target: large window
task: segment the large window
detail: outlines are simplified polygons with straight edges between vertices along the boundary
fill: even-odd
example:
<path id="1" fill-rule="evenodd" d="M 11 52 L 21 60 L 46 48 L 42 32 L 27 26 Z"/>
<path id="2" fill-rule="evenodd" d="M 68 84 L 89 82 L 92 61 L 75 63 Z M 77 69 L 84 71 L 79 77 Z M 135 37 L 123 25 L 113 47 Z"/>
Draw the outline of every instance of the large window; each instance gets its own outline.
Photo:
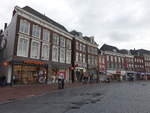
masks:
<path id="1" fill-rule="evenodd" d="M 32 40 L 31 49 L 31 58 L 39 59 L 40 53 L 40 42 Z"/>
<path id="2" fill-rule="evenodd" d="M 52 61 L 58 62 L 58 56 L 59 48 L 58 47 L 53 45 L 52 50 Z"/>
<path id="3" fill-rule="evenodd" d="M 53 44 L 58 45 L 59 45 L 59 34 L 58 36 L 55 32 L 53 35 Z"/>
<path id="4" fill-rule="evenodd" d="M 71 62 L 71 50 L 67 50 L 66 53 L 66 63 L 70 64 Z"/>
<path id="5" fill-rule="evenodd" d="M 28 21 L 21 19 L 20 22 L 20 26 L 19 31 L 26 34 L 29 34 L 30 30 L 30 23 Z"/>
<path id="6" fill-rule="evenodd" d="M 48 41 L 49 43 L 50 37 L 50 32 L 48 30 L 44 29 L 43 32 L 43 39 L 44 41 Z"/>
<path id="7" fill-rule="evenodd" d="M 60 48 L 60 61 L 61 63 L 65 63 L 65 49 L 64 48 Z"/>
<path id="8" fill-rule="evenodd" d="M 42 44 L 42 59 L 45 60 L 49 60 L 49 45 L 47 44 Z"/>
<path id="9" fill-rule="evenodd" d="M 19 56 L 28 57 L 28 53 L 29 43 L 29 39 L 24 36 L 19 36 L 18 43 L 17 52 L 17 56 Z"/>
<path id="10" fill-rule="evenodd" d="M 61 47 L 65 47 L 65 38 L 64 37 L 60 37 L 60 45 Z"/>
<path id="11" fill-rule="evenodd" d="M 40 39 L 41 29 L 42 28 L 37 25 L 33 25 L 32 32 L 32 36 L 33 36 Z"/>
<path id="12" fill-rule="evenodd" d="M 66 47 L 67 49 L 71 49 L 71 40 L 67 39 L 66 43 Z"/>

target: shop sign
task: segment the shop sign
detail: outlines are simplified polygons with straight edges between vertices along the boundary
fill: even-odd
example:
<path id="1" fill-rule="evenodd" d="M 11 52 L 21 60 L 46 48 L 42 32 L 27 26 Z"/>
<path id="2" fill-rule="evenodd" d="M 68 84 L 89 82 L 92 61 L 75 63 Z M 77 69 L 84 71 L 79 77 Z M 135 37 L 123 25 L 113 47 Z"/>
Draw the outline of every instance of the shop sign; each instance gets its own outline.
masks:
<path id="1" fill-rule="evenodd" d="M 45 63 L 40 61 L 28 60 L 24 60 L 23 62 L 27 64 L 33 64 L 44 65 Z"/>

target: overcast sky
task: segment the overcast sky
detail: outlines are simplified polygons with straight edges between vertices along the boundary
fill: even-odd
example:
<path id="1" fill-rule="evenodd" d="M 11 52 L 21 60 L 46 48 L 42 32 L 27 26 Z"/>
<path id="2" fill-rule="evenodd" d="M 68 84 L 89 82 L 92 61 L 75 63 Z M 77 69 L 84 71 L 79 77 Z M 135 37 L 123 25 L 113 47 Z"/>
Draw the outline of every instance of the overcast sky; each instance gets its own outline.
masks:
<path id="1" fill-rule="evenodd" d="M 31 7 L 44 14 L 50 18 L 63 25 L 70 31 L 74 29 L 81 32 L 85 35 L 90 36 L 94 36 L 96 41 L 99 45 L 100 48 L 103 43 L 115 46 L 121 49 L 125 48 L 126 49 L 142 49 L 140 48 L 149 49 L 150 51 L 150 9 L 149 4 L 150 6 L 150 0 L 3 0 L 1 1 L 0 14 L 0 28 L 3 28 L 5 22 L 9 23 L 11 19 L 13 9 L 17 4 L 19 7 L 23 7 L 27 5 Z"/>

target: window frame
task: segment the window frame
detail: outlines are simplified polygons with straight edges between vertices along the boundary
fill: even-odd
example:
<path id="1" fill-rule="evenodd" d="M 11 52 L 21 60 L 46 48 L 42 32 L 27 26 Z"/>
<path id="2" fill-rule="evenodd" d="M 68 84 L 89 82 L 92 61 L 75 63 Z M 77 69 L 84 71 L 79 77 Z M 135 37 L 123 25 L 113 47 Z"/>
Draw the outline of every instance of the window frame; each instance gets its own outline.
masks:
<path id="1" fill-rule="evenodd" d="M 44 60 L 49 60 L 49 53 L 50 49 L 49 44 L 42 43 L 42 50 L 41 59 Z M 48 56 L 44 56 L 43 51 L 45 45 L 48 46 Z"/>
<path id="2" fill-rule="evenodd" d="M 28 57 L 29 53 L 29 40 L 30 42 L 29 38 L 28 38 L 25 36 L 19 35 L 17 47 L 17 56 Z M 21 39 L 24 39 L 28 41 L 27 46 L 27 55 L 20 55 L 20 52 L 19 54 L 20 51 L 18 51 L 20 47 L 19 48 L 20 42 Z"/>
<path id="3" fill-rule="evenodd" d="M 30 22 L 24 19 L 20 19 L 19 32 L 22 33 L 29 35 L 30 33 Z M 27 33 L 22 31 L 21 30 L 21 25 L 25 24 L 26 23 L 27 24 L 28 22 L 28 32 Z M 22 23 L 23 22 L 25 23 Z M 25 31 L 25 28 L 24 29 Z"/>
<path id="4" fill-rule="evenodd" d="M 40 59 L 40 45 L 41 47 L 40 41 L 34 40 L 32 40 L 31 43 L 31 49 L 30 54 L 30 58 L 36 59 Z M 39 44 L 38 53 L 38 54 L 37 58 L 33 57 L 33 55 L 32 44 L 35 42 Z"/>

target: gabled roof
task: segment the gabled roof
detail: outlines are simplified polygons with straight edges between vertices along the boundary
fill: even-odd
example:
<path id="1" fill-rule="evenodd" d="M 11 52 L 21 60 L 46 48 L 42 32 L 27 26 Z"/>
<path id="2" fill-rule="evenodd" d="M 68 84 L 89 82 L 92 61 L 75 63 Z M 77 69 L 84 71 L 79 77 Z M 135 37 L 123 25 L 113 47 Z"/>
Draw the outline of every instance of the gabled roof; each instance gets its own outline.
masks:
<path id="1" fill-rule="evenodd" d="M 103 45 L 100 49 L 100 50 L 105 51 L 115 52 L 119 52 L 119 49 L 117 47 L 105 44 L 103 44 Z"/>
<path id="2" fill-rule="evenodd" d="M 58 23 L 54 21 L 46 16 L 42 14 L 28 6 L 26 6 L 22 8 L 24 10 L 42 19 L 48 22 L 49 23 L 50 23 L 55 26 L 67 32 L 68 32 L 66 28 Z"/>

